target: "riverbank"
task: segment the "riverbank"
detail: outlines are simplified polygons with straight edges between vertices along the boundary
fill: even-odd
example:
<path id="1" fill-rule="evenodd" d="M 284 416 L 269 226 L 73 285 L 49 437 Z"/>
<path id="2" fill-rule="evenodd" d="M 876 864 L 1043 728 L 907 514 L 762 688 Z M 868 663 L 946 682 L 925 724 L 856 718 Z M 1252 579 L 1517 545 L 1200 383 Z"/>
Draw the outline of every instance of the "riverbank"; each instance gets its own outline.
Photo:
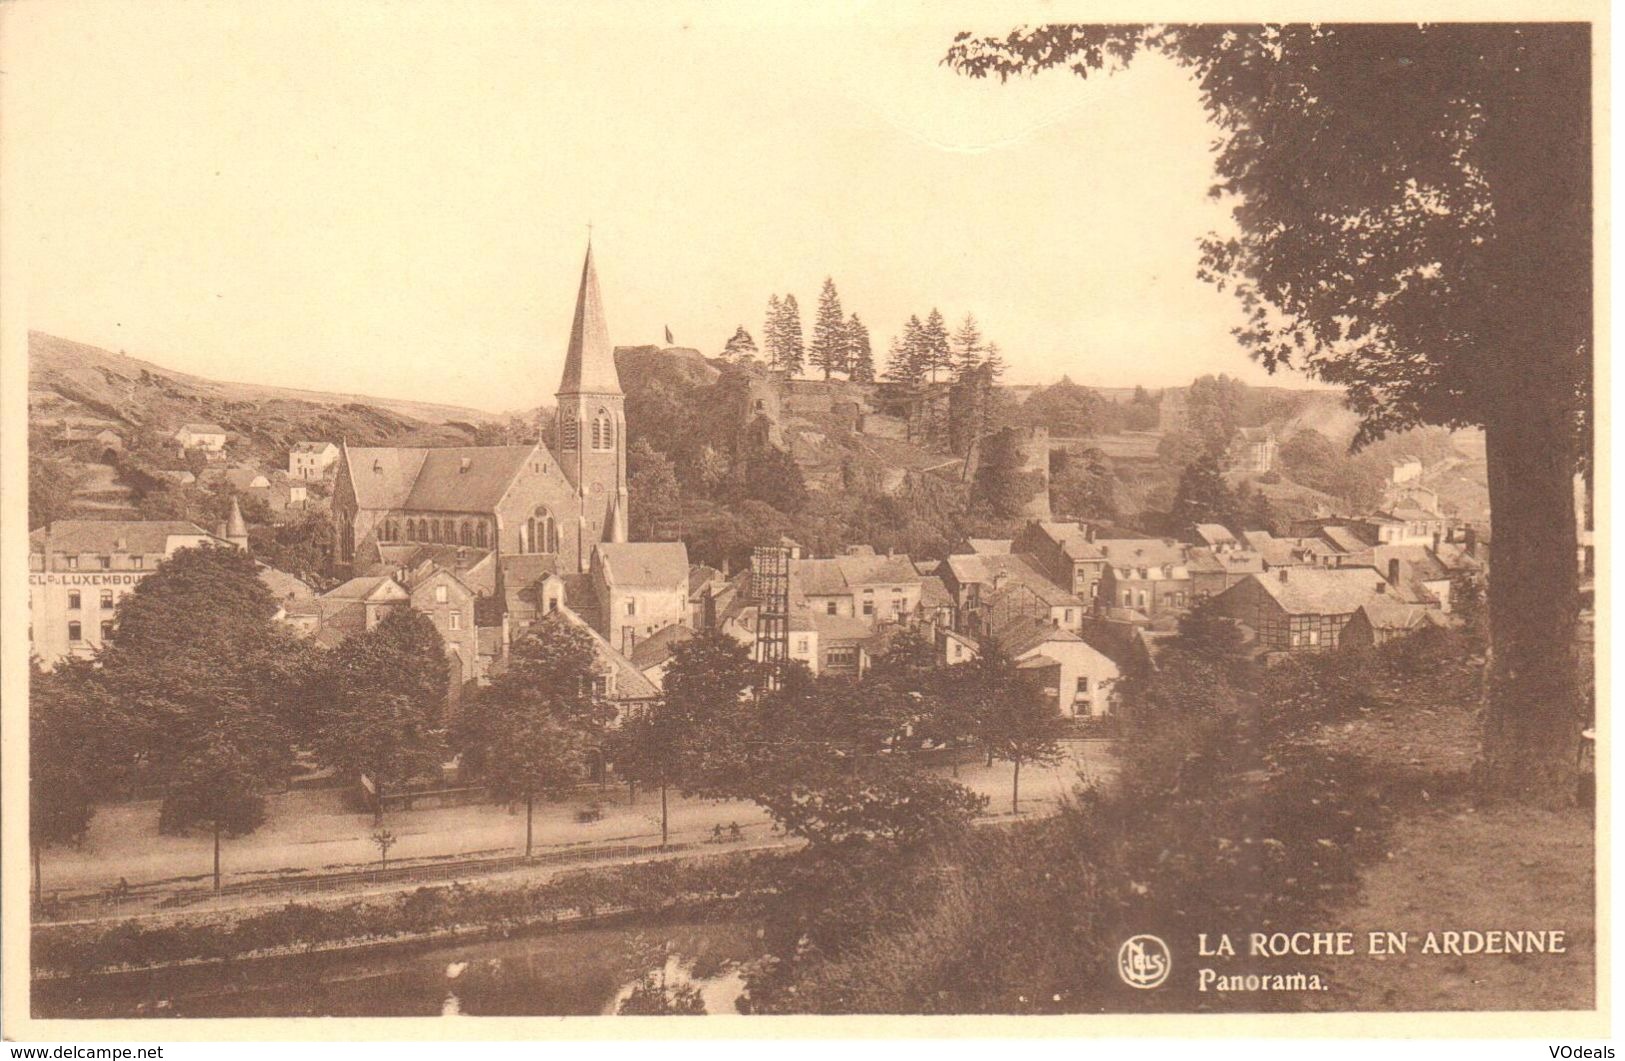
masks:
<path id="1" fill-rule="evenodd" d="M 369 948 L 426 944 L 478 937 L 502 936 L 563 926 L 599 923 L 602 918 L 646 915 L 727 903 L 743 903 L 771 886 L 780 851 L 649 862 L 564 873 L 546 881 L 461 883 L 420 887 L 412 891 L 362 897 L 340 904 L 322 906 L 293 902 L 265 912 L 218 911 L 157 924 L 135 923 L 36 927 L 32 937 L 32 971 L 36 983 Z"/>

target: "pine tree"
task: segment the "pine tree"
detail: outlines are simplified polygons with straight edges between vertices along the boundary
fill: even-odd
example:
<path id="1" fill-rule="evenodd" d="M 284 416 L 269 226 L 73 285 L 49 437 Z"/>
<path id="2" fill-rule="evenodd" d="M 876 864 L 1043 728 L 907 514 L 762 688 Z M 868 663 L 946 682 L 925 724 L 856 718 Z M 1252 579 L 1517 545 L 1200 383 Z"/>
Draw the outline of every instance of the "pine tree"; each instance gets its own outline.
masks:
<path id="1" fill-rule="evenodd" d="M 794 376 L 802 372 L 805 366 L 805 349 L 799 307 L 794 294 L 787 294 L 780 305 L 780 328 L 779 335 L 781 346 L 779 366 L 788 376 Z"/>
<path id="2" fill-rule="evenodd" d="M 869 331 L 855 312 L 849 319 L 845 327 L 845 342 L 849 377 L 853 382 L 872 383 L 875 378 L 874 362 Z"/>
<path id="3" fill-rule="evenodd" d="M 726 360 L 733 361 L 748 357 L 754 357 L 758 351 L 755 340 L 741 323 L 731 338 L 727 342 L 723 350 L 722 355 Z"/>
<path id="4" fill-rule="evenodd" d="M 899 382 L 914 386 L 918 385 L 924 377 L 928 367 L 928 352 L 926 348 L 923 325 L 916 314 L 906 322 L 900 343 L 895 349 L 901 356 L 894 356 L 891 375 Z"/>
<path id="5" fill-rule="evenodd" d="M 763 344 L 762 351 L 769 367 L 775 369 L 780 367 L 784 342 L 782 330 L 783 313 L 781 299 L 776 295 L 770 295 L 767 305 L 763 330 Z"/>
<path id="6" fill-rule="evenodd" d="M 845 317 L 833 279 L 827 276 L 824 283 L 814 324 L 810 353 L 812 365 L 822 370 L 824 379 L 828 380 L 833 372 L 850 372 L 850 367 L 847 353 Z"/>
<path id="7" fill-rule="evenodd" d="M 973 315 L 968 313 L 952 338 L 952 348 L 955 359 L 956 378 L 963 381 L 969 378 L 971 373 L 980 366 L 984 349 L 984 338 Z"/>
<path id="8" fill-rule="evenodd" d="M 933 308 L 924 325 L 921 334 L 923 366 L 928 373 L 932 383 L 936 383 L 938 370 L 952 371 L 953 365 L 953 353 L 945 321 L 939 310 Z"/>

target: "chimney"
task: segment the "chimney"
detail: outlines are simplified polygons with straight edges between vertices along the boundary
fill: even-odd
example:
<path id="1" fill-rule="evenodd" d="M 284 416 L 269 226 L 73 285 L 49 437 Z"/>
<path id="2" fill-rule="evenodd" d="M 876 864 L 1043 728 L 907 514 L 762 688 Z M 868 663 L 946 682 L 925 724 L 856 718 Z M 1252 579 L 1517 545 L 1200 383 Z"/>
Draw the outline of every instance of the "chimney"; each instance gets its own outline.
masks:
<path id="1" fill-rule="evenodd" d="M 1375 584 L 1375 592 L 1380 595 L 1385 593 L 1388 587 L 1388 583 L 1380 580 Z"/>
<path id="2" fill-rule="evenodd" d="M 1282 584 L 1289 582 L 1289 568 L 1285 567 L 1279 568 L 1279 580 Z"/>
<path id="3" fill-rule="evenodd" d="M 1085 537 L 1087 542 L 1093 543 L 1096 536 L 1096 528 L 1091 522 L 1085 525 Z"/>
<path id="4" fill-rule="evenodd" d="M 1388 583 L 1397 587 L 1399 581 L 1400 569 L 1400 560 L 1397 558 L 1389 558 L 1387 566 L 1387 579 Z"/>

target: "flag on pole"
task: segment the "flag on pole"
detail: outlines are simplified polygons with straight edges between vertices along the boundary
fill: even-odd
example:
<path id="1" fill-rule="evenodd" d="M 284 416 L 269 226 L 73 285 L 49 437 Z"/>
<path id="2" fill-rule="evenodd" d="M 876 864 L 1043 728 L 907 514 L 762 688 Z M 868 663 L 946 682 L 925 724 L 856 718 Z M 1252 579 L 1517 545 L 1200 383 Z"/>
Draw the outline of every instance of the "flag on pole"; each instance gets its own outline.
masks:
<path id="1" fill-rule="evenodd" d="M 665 326 L 665 341 L 668 346 L 673 345 L 675 341 L 669 325 Z"/>

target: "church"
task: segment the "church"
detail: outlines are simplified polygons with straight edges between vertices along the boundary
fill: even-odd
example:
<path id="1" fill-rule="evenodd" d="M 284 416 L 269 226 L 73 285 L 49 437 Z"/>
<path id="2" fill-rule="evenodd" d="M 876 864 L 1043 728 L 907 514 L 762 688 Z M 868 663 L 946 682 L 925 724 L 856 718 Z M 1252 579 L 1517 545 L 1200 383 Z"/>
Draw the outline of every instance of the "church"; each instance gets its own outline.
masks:
<path id="1" fill-rule="evenodd" d="M 595 544 L 626 541 L 628 536 L 628 494 L 624 404 L 590 244 L 583 265 L 563 375 L 557 392 L 556 455 L 545 445 L 428 448 L 410 447 L 341 447 L 333 499 L 335 530 L 332 559 L 336 574 L 355 574 L 412 547 L 454 547 L 493 554 L 494 589 L 500 598 L 508 573 L 548 571 L 561 577 L 587 572 Z"/>

